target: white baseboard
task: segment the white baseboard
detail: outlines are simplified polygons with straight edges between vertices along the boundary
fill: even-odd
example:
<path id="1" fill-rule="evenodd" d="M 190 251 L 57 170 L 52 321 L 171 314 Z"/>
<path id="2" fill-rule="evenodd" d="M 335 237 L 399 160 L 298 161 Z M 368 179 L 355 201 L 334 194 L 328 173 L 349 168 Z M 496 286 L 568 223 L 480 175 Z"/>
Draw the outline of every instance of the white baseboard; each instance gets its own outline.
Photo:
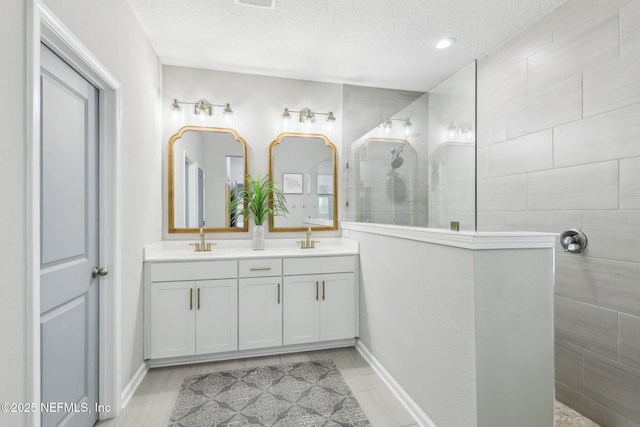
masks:
<path id="1" fill-rule="evenodd" d="M 390 374 L 359 339 L 357 339 L 355 347 L 361 355 L 369 364 L 372 368 L 381 378 L 399 400 L 416 420 L 421 427 L 438 427 L 411 398 Z"/>
<path id="2" fill-rule="evenodd" d="M 146 375 L 149 369 L 146 362 L 143 362 L 136 371 L 131 379 L 123 391 L 121 396 L 122 408 L 123 409 L 127 406 L 130 400 L 141 383 Z"/>

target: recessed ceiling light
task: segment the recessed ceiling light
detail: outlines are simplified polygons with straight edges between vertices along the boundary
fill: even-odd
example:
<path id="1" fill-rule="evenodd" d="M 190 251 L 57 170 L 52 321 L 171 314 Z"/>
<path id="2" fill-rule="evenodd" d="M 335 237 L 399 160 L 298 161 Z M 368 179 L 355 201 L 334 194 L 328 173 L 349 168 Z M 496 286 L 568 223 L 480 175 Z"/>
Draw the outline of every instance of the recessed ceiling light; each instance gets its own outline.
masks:
<path id="1" fill-rule="evenodd" d="M 435 46 L 438 49 L 445 49 L 451 46 L 456 43 L 456 39 L 449 37 L 448 38 L 444 38 L 438 41 Z"/>

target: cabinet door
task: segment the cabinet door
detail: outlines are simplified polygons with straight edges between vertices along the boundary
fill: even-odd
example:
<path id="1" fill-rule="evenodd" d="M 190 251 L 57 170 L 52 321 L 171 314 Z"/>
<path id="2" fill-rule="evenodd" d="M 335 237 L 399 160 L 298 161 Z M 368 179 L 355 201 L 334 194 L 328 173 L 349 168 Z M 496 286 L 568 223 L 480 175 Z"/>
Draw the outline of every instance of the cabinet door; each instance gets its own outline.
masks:
<path id="1" fill-rule="evenodd" d="M 265 278 L 244 278 L 239 280 L 239 293 L 238 297 L 239 307 L 239 350 L 243 350 L 278 346 L 282 346 L 282 293 L 280 277 L 269 277 Z"/>
<path id="2" fill-rule="evenodd" d="M 151 353 L 151 358 L 160 358 L 193 355 L 195 351 L 195 304 L 193 292 L 194 282 L 159 282 L 150 284 L 151 337 L 150 341 Z"/>
<path id="3" fill-rule="evenodd" d="M 283 341 L 285 345 L 315 342 L 320 341 L 319 310 L 320 284 L 317 277 L 313 276 L 288 276 L 284 278 L 283 303 Z"/>
<path id="4" fill-rule="evenodd" d="M 220 280 L 198 281 L 195 285 L 196 339 L 195 354 L 203 354 L 228 351 L 234 351 L 238 349 L 237 323 L 237 279 L 222 279 Z"/>
<path id="5" fill-rule="evenodd" d="M 324 341 L 329 340 L 347 339 L 354 337 L 355 314 L 354 299 L 354 273 L 342 273 L 340 274 L 328 274 L 320 276 L 320 340 Z"/>

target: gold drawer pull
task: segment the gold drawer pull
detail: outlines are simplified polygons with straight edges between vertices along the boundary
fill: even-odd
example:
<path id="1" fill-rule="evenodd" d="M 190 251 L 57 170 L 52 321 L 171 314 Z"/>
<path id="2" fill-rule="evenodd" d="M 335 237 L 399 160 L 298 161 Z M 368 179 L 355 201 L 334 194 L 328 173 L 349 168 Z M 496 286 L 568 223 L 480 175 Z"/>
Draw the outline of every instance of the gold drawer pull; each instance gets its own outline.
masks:
<path id="1" fill-rule="evenodd" d="M 197 291 L 197 310 L 200 310 L 200 288 L 198 288 Z"/>
<path id="2" fill-rule="evenodd" d="M 277 288 L 277 303 L 280 304 L 280 283 L 278 283 Z"/>
<path id="3" fill-rule="evenodd" d="M 250 268 L 250 271 L 269 271 L 273 269 L 270 267 L 262 267 L 260 268 Z"/>
<path id="4" fill-rule="evenodd" d="M 190 310 L 194 309 L 193 308 L 193 288 L 190 288 Z"/>
<path id="5" fill-rule="evenodd" d="M 317 281 L 315 282 L 316 288 L 316 301 L 320 300 L 319 299 L 319 282 Z"/>
<path id="6" fill-rule="evenodd" d="M 325 299 L 325 282 L 323 279 L 322 284 L 322 298 L 324 302 Z"/>

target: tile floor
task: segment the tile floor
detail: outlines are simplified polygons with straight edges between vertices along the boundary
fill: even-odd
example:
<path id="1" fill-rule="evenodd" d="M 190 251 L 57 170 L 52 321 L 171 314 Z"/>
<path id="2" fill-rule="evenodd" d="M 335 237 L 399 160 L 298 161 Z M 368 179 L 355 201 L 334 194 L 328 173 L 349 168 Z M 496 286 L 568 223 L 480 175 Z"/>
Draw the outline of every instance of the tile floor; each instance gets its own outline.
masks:
<path id="1" fill-rule="evenodd" d="M 180 386 L 184 377 L 191 375 L 231 369 L 313 360 L 332 359 L 340 371 L 374 427 L 400 427 L 417 426 L 416 421 L 397 399 L 380 378 L 354 348 L 346 348 L 281 355 L 162 368 L 155 368 L 150 370 L 127 406 L 118 418 L 97 423 L 96 427 L 150 427 L 167 426 Z"/>
<path id="2" fill-rule="evenodd" d="M 555 404 L 555 427 L 600 427 L 600 426 L 567 406 L 560 402 L 556 401 Z"/>
<path id="3" fill-rule="evenodd" d="M 417 426 L 416 421 L 362 357 L 354 347 L 346 348 L 233 360 L 172 367 L 151 369 L 146 376 L 127 406 L 118 418 L 97 423 L 96 427 L 150 427 L 167 426 L 181 384 L 185 376 L 224 370 L 312 360 L 332 359 L 347 382 L 374 427 L 402 427 Z M 561 403 L 556 401 L 556 416 L 555 427 L 600 427 Z"/>

